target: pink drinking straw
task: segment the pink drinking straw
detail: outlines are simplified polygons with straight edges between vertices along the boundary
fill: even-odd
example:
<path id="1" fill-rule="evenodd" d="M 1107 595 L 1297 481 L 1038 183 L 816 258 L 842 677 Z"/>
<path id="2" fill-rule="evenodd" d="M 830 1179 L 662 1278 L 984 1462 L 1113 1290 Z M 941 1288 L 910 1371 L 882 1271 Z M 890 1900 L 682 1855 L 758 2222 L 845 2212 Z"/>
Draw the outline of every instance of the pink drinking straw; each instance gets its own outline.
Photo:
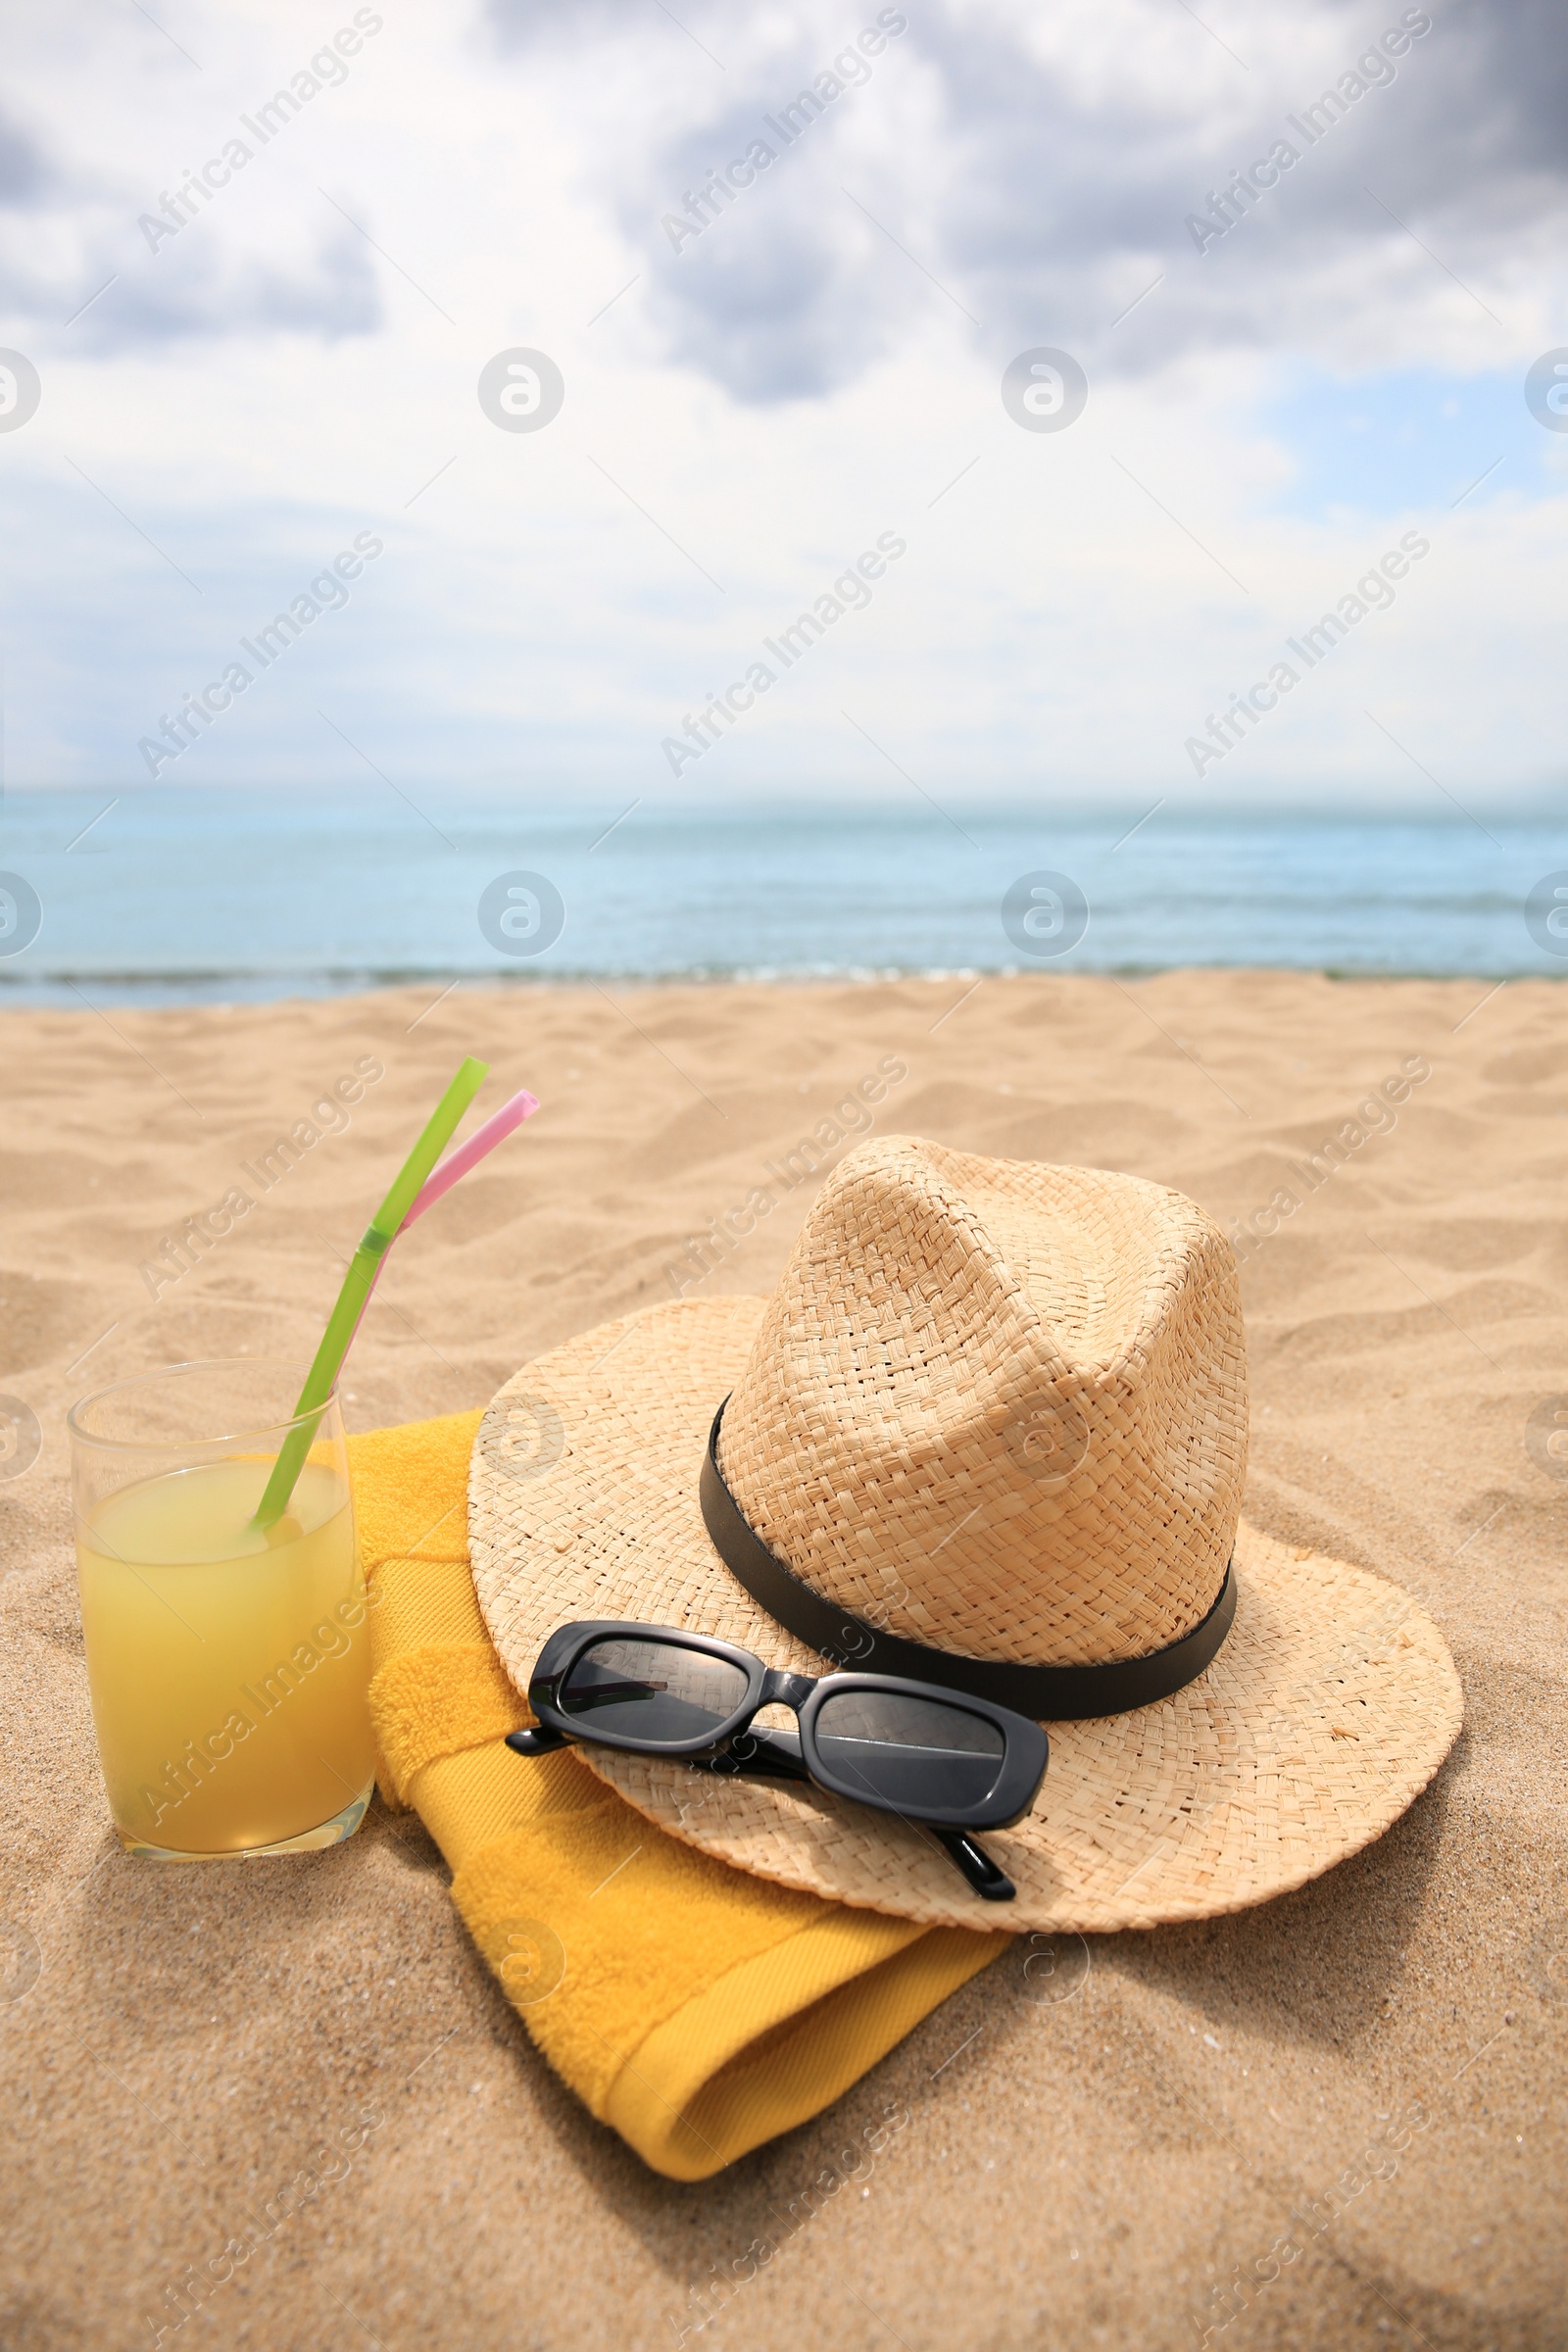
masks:
<path id="1" fill-rule="evenodd" d="M 466 1142 L 439 1164 L 421 1188 L 397 1230 L 394 1240 L 407 1231 L 409 1226 L 541 1106 L 528 1090 L 520 1090 Z M 351 1346 L 391 1250 L 386 1250 L 379 1260 L 349 1341 Z"/>
<path id="2" fill-rule="evenodd" d="M 541 1105 L 527 1090 L 521 1090 L 480 1126 L 470 1138 L 438 1165 L 416 1196 L 398 1230 L 402 1233 Z"/>

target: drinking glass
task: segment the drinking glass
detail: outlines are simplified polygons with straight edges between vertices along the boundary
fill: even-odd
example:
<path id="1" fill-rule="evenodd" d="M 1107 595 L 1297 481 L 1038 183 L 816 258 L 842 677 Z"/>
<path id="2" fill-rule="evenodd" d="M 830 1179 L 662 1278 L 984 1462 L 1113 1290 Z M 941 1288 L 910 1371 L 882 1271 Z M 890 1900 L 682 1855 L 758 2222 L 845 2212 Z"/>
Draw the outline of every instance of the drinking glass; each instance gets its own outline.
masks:
<path id="1" fill-rule="evenodd" d="M 132 1377 L 79 1402 L 69 1413 L 78 1579 L 94 1726 L 115 1826 L 126 1852 L 158 1861 L 253 1856 L 330 1846 L 354 1834 L 373 1789 L 368 1604 L 358 1552 L 346 1447 L 337 1395 L 306 1416 L 294 1414 L 305 1367 L 256 1358 L 181 1364 Z M 279 1450 L 306 1424 L 309 1447 L 285 1513 L 265 1531 L 253 1519 Z"/>

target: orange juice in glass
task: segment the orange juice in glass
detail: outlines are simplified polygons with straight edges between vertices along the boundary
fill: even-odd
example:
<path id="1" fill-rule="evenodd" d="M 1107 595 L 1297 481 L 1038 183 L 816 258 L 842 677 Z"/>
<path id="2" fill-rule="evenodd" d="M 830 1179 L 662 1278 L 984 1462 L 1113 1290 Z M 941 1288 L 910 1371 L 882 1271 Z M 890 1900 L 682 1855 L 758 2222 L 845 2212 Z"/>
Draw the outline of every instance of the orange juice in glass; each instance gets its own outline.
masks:
<path id="1" fill-rule="evenodd" d="M 373 1750 L 368 1706 L 369 1643 L 344 1437 L 336 1395 L 305 1416 L 295 1412 L 304 1367 L 244 1358 L 183 1365 L 132 1378 L 80 1402 L 71 1412 L 76 1553 L 91 1704 L 113 1817 L 122 1846 L 140 1857 L 171 1860 L 249 1856 L 328 1846 L 354 1834 L 373 1788 Z M 278 1452 L 309 1424 L 309 1446 L 283 1515 L 264 1530 L 255 1518 Z"/>

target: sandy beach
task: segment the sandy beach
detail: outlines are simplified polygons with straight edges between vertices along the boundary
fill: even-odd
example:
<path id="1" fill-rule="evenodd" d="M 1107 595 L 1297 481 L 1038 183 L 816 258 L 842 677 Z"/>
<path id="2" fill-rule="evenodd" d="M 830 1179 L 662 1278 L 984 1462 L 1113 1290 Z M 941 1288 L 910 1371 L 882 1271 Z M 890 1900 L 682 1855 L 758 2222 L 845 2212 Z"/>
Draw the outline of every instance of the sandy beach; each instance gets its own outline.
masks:
<path id="1" fill-rule="evenodd" d="M 0 2237 L 0 2344 L 27 2352 L 151 2344 L 165 2292 L 329 2137 L 355 2142 L 352 2170 L 300 2212 L 176 2339 L 249 2348 L 673 2346 L 711 2265 L 728 2264 L 892 2101 L 910 2117 L 862 2184 L 845 2186 L 704 2332 L 726 2347 L 1118 2347 L 1531 2352 L 1565 2342 L 1568 1684 L 1568 1463 L 1545 1450 L 1550 1398 L 1568 1390 L 1562 1206 L 1568 1163 L 1568 1047 L 1558 987 L 1180 971 L 1156 979 L 1031 978 L 771 987 L 422 989 L 240 1008 L 6 1012 L 0 1389 L 37 1418 L 38 1458 L 0 1484 L 0 1718 L 8 1791 L 0 1865 L 0 2107 L 9 2121 Z M 461 1054 L 492 1060 L 484 1107 L 526 1084 L 543 1111 L 401 1245 L 361 1333 L 344 1391 L 355 1430 L 479 1405 L 529 1356 L 638 1304 L 771 1288 L 821 1175 L 869 1122 L 980 1152 L 1121 1168 L 1191 1193 L 1236 1239 L 1249 1322 L 1253 1424 L 1248 1517 L 1273 1537 L 1375 1570 L 1417 1596 L 1443 1629 L 1466 1688 L 1467 1729 L 1429 1791 L 1378 1844 L 1276 1905 L 1193 1927 L 1068 1941 L 1044 1977 L 1021 1946 L 956 1995 L 829 2113 L 697 2187 L 661 2180 L 579 2108 L 538 2056 L 458 1922 L 440 1857 L 416 1821 L 376 1807 L 340 1853 L 193 1870 L 132 1863 L 114 1842 L 93 1748 L 72 1555 L 64 1410 L 77 1396 L 150 1364 L 231 1353 L 308 1356 L 369 1210 Z M 875 1072 L 886 1098 L 834 1113 Z"/>

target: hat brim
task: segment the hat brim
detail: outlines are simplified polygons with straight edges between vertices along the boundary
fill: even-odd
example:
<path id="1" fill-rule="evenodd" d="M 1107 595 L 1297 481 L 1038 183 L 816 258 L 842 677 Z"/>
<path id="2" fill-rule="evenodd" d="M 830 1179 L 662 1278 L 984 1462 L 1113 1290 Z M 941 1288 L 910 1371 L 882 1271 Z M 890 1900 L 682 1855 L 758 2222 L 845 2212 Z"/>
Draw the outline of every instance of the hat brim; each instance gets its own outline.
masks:
<path id="1" fill-rule="evenodd" d="M 835 1900 L 936 1925 L 1099 1933 L 1213 1916 L 1264 1902 L 1308 1881 L 1376 1838 L 1405 1810 L 1442 1764 L 1462 1724 L 1460 1681 L 1438 1628 L 1406 1593 L 1378 1576 L 1322 1555 L 1292 1550 L 1244 1524 L 1236 1541 L 1236 1621 L 1211 1666 L 1175 1696 L 1113 1718 L 1050 1724 L 1051 1763 L 1030 1815 L 983 1841 L 1018 1890 L 1004 1908 L 968 1895 L 947 1857 L 917 1828 L 811 1790 L 707 1776 L 684 1766 L 585 1745 L 582 1759 L 661 1829 L 743 1870 Z M 714 1408 L 742 1374 L 766 1300 L 730 1298 L 662 1304 L 575 1339 L 524 1367 L 491 1403 L 477 1435 L 470 1472 L 469 1548 L 480 1608 L 509 1677 L 522 1692 L 548 1635 L 570 1620 L 619 1618 L 673 1625 L 741 1643 L 777 1668 L 820 1675 L 824 1662 L 759 1608 L 713 1550 L 699 1506 L 699 1476 Z"/>

